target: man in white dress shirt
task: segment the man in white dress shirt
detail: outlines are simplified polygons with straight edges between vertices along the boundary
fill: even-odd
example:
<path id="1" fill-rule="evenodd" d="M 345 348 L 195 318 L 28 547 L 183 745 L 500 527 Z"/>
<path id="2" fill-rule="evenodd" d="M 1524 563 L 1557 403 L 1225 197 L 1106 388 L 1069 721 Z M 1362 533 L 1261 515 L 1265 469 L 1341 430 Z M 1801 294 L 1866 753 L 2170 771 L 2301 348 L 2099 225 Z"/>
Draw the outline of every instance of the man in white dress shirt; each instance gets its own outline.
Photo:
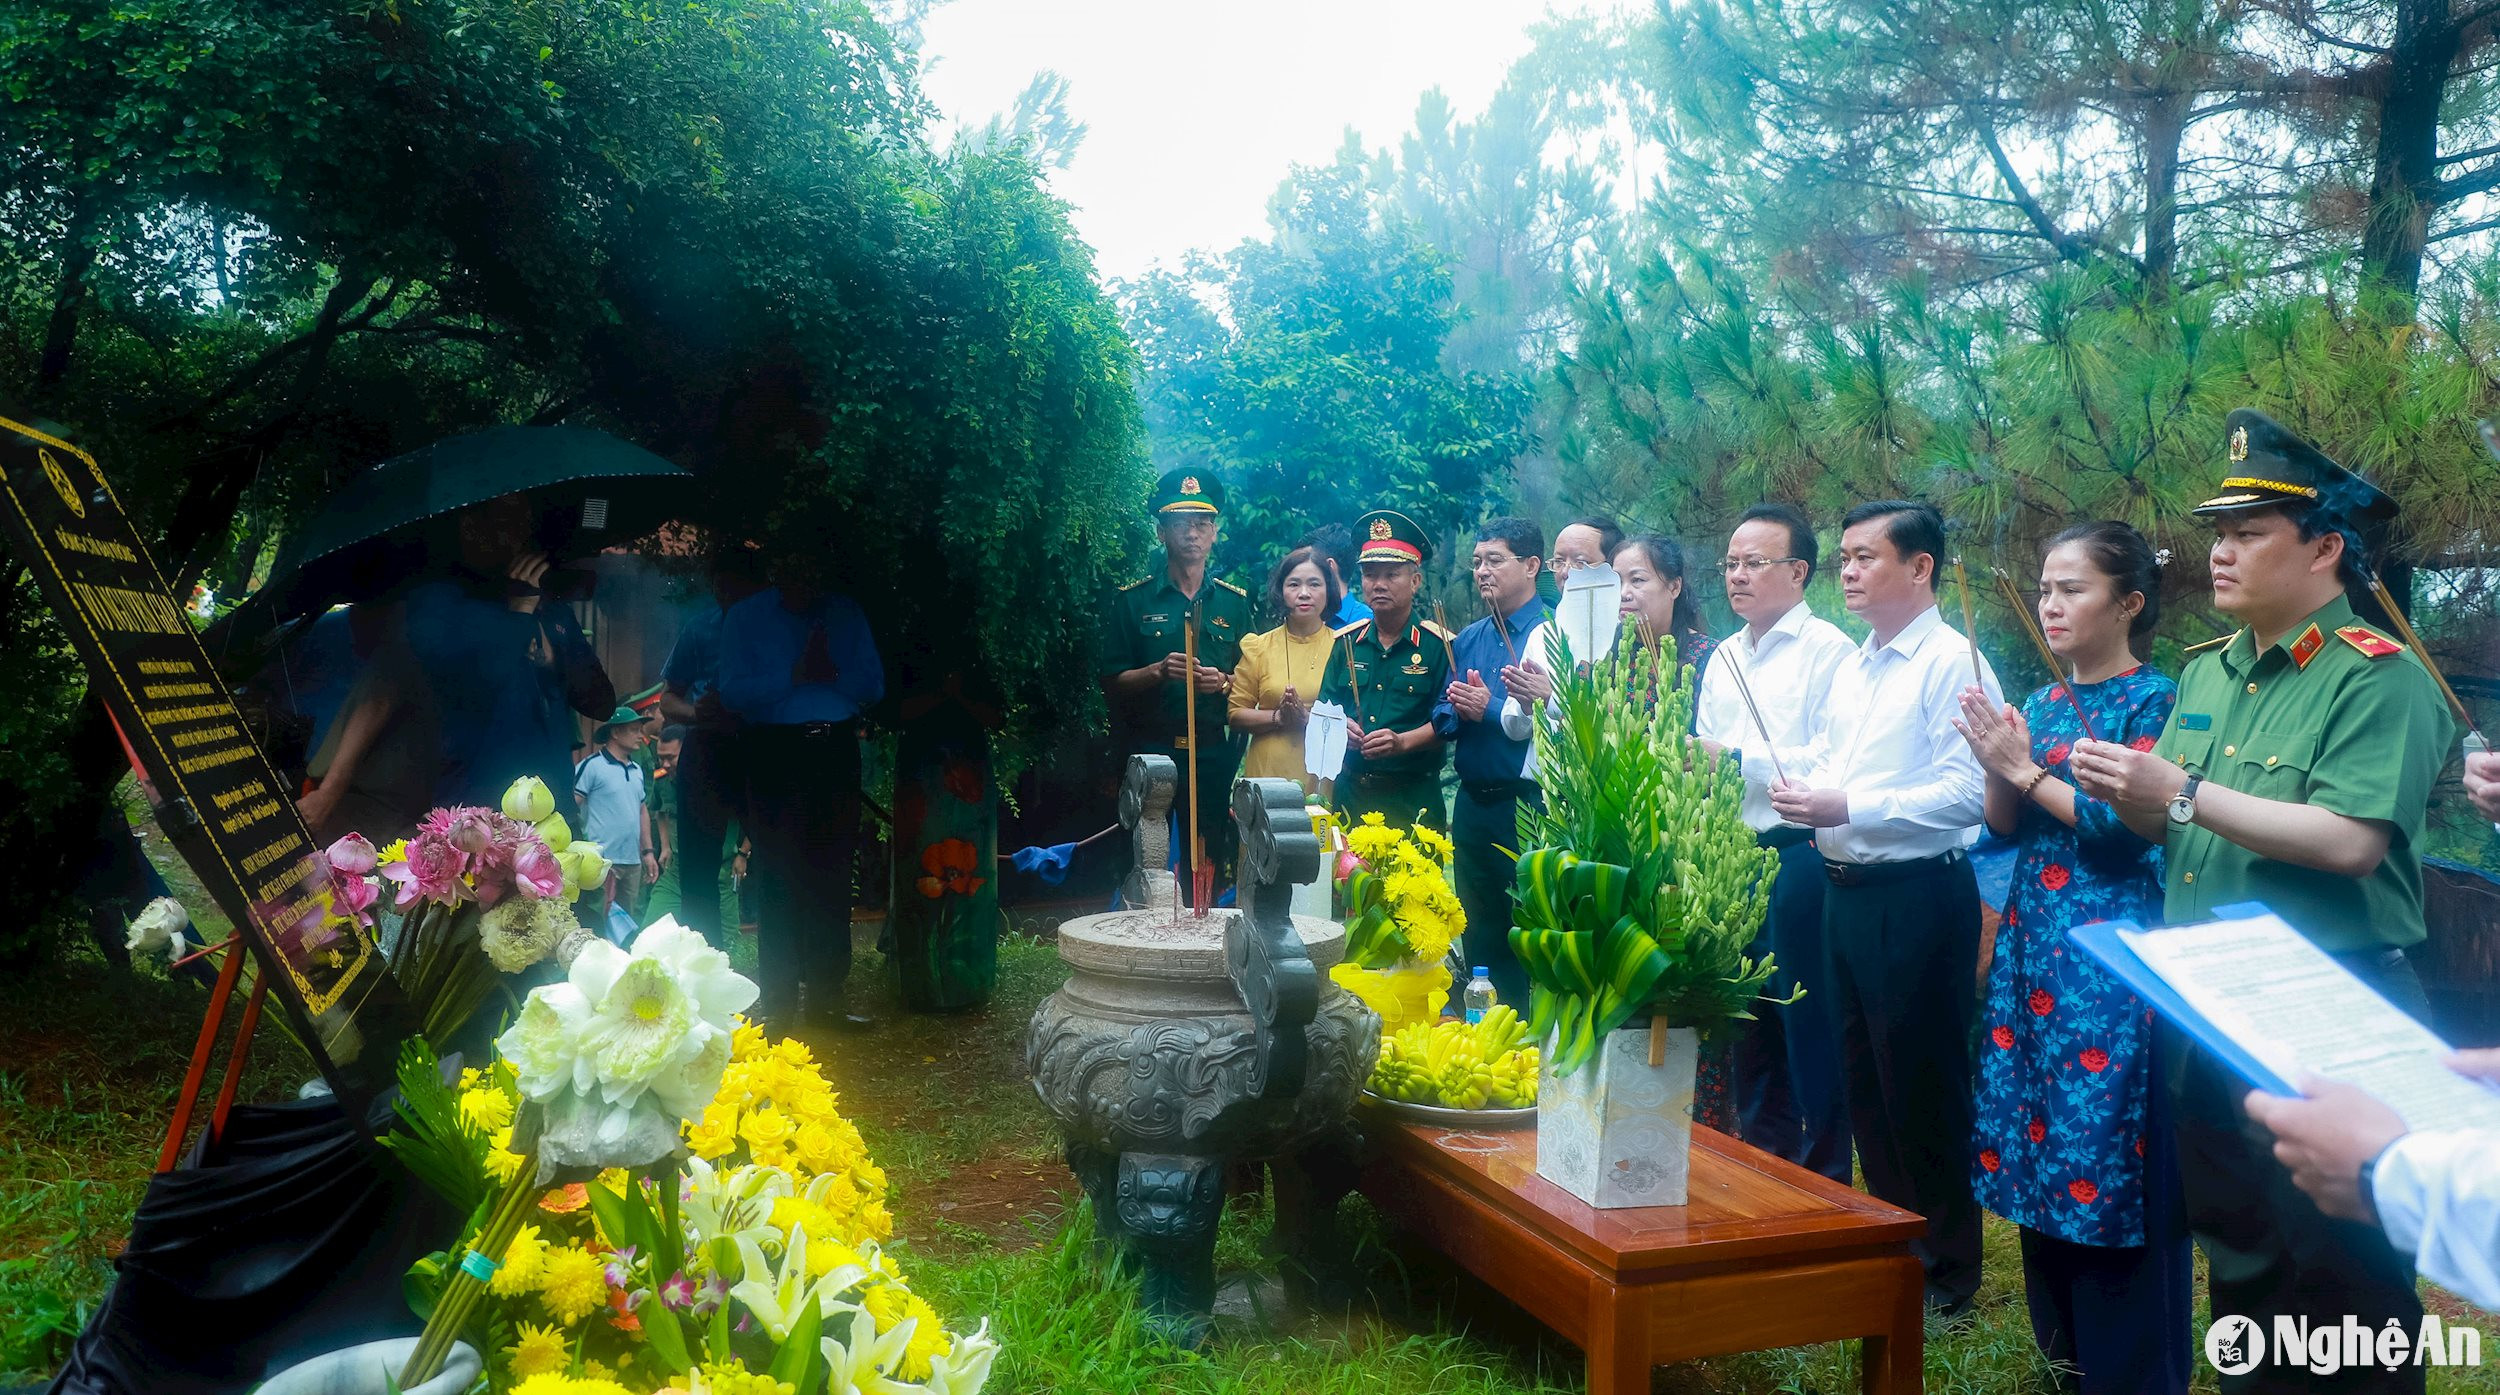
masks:
<path id="1" fill-rule="evenodd" d="M 1942 517 L 1926 503 L 1883 501 L 1859 505 L 1843 519 L 1841 578 L 1845 603 L 1873 632 L 1837 669 L 1821 714 L 1821 746 L 1812 766 L 1772 790 L 1772 806 L 1783 820 L 1814 827 L 1827 878 L 1823 923 L 1827 956 L 1821 983 L 1839 1028 L 1852 1131 L 1870 1192 L 1927 1217 L 1928 1235 L 1914 1246 L 1927 1272 L 1927 1305 L 1950 1319 L 1969 1310 L 1981 1273 L 1981 1228 L 1969 1174 L 1972 1113 L 1969 1040 L 1975 1007 L 1980 901 L 1966 850 L 1983 815 L 1984 773 L 1952 724 L 1962 690 L 1974 681 L 2000 703 L 2000 688 L 1967 639 L 1943 624 L 1935 592 L 1945 544 Z"/>
<path id="2" fill-rule="evenodd" d="M 1789 504 L 1760 504 L 1745 512 L 1731 535 L 1721 568 L 1729 604 L 1746 625 L 1720 645 L 1702 671 L 1695 732 L 1712 750 L 1738 752 L 1745 782 L 1743 816 L 1763 846 L 1778 850 L 1780 861 L 1763 936 L 1753 953 L 1769 949 L 1779 969 L 1765 996 L 1784 997 L 1800 982 L 1808 992 L 1798 1003 L 1758 1009 L 1758 1021 L 1739 1025 L 1732 1052 L 1734 1102 L 1740 1135 L 1746 1142 L 1845 1184 L 1852 1180 L 1852 1155 L 1835 1020 L 1822 985 L 1824 871 L 1811 828 L 1783 822 L 1770 801 L 1777 770 L 1809 768 L 1815 756 L 1815 735 L 1835 671 L 1856 647 L 1838 627 L 1814 615 L 1803 594 L 1815 571 L 1819 550 L 1808 518 Z M 1749 692 L 1761 716 L 1759 728 L 1745 698 Z"/>

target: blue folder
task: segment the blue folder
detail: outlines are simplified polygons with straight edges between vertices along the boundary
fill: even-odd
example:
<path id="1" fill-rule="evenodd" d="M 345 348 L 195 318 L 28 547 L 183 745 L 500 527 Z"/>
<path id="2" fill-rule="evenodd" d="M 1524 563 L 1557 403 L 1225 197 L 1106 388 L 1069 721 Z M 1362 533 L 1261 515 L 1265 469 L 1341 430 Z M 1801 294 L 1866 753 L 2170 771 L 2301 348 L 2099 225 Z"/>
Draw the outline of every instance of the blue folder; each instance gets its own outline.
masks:
<path id="1" fill-rule="evenodd" d="M 2131 921 L 2117 920 L 2074 927 L 2067 932 L 2069 939 L 2127 984 L 2146 1004 L 2190 1035 L 2199 1045 L 2227 1064 L 2254 1087 L 2276 1095 L 2298 1097 L 2300 1092 L 2219 1030 L 2138 957 L 2120 936 L 2120 931 L 2137 932 L 2143 928 Z M 2216 908 L 2216 920 L 2242 919 L 2271 913 L 2266 907 L 2252 902 Z"/>

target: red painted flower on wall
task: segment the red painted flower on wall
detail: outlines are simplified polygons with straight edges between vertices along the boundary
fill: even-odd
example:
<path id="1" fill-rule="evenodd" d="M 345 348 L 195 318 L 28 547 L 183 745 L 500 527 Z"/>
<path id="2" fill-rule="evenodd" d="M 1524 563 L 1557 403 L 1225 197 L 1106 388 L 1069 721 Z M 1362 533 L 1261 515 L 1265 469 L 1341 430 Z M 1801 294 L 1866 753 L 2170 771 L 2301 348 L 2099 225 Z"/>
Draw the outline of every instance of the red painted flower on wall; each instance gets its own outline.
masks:
<path id="1" fill-rule="evenodd" d="M 979 869 L 978 848 L 964 839 L 946 839 L 924 848 L 921 858 L 924 874 L 915 882 L 919 893 L 927 898 L 936 899 L 948 894 L 968 896 L 978 891 L 986 882 L 986 878 L 976 874 Z"/>
<path id="2" fill-rule="evenodd" d="M 978 805 L 983 799 L 983 780 L 981 768 L 974 763 L 966 761 L 949 761 L 943 767 L 942 784 L 950 795 L 962 802 Z"/>

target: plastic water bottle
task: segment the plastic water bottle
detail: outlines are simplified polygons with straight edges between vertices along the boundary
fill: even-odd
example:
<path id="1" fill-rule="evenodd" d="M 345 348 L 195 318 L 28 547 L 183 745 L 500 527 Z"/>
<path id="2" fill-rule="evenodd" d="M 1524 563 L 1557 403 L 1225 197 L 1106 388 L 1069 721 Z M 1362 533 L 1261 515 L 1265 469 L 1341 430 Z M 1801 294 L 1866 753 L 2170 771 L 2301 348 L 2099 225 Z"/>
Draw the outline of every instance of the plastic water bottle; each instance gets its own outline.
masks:
<path id="1" fill-rule="evenodd" d="M 1473 970 L 1471 979 L 1464 989 L 1463 1000 L 1464 1021 L 1470 1025 L 1481 1023 L 1496 1003 L 1496 995 L 1486 967 L 1477 966 Z"/>

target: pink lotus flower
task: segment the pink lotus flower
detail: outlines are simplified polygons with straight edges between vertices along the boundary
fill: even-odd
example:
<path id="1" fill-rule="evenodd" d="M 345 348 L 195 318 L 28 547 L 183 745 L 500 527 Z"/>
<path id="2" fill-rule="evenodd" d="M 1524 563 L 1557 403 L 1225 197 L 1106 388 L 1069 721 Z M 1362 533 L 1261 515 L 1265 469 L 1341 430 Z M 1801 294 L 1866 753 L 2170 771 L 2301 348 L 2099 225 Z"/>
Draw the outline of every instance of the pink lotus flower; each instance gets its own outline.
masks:
<path id="1" fill-rule="evenodd" d="M 557 859 L 544 845 L 533 838 L 519 849 L 512 862 L 512 872 L 519 889 L 532 896 L 543 899 L 561 895 L 564 879 L 561 865 Z"/>
<path id="2" fill-rule="evenodd" d="M 465 808 L 458 811 L 448 830 L 448 836 L 452 844 L 462 853 L 472 857 L 484 854 L 495 841 L 494 815 L 482 809 Z"/>
<path id="3" fill-rule="evenodd" d="M 331 867 L 341 873 L 356 877 L 362 877 L 373 872 L 378 864 L 378 854 L 373 844 L 360 834 L 351 832 L 336 841 L 325 850 L 325 855 Z"/>
<path id="4" fill-rule="evenodd" d="M 445 837 L 423 833 L 407 845 L 406 860 L 383 869 L 384 875 L 401 887 L 394 904 L 403 908 L 422 898 L 448 904 L 469 899 L 469 889 L 464 879 L 467 860 Z"/>
<path id="5" fill-rule="evenodd" d="M 370 925 L 370 911 L 379 898 L 379 890 L 374 882 L 362 876 L 342 874 L 335 878 L 334 895 L 340 908 L 357 919 L 360 924 Z"/>

